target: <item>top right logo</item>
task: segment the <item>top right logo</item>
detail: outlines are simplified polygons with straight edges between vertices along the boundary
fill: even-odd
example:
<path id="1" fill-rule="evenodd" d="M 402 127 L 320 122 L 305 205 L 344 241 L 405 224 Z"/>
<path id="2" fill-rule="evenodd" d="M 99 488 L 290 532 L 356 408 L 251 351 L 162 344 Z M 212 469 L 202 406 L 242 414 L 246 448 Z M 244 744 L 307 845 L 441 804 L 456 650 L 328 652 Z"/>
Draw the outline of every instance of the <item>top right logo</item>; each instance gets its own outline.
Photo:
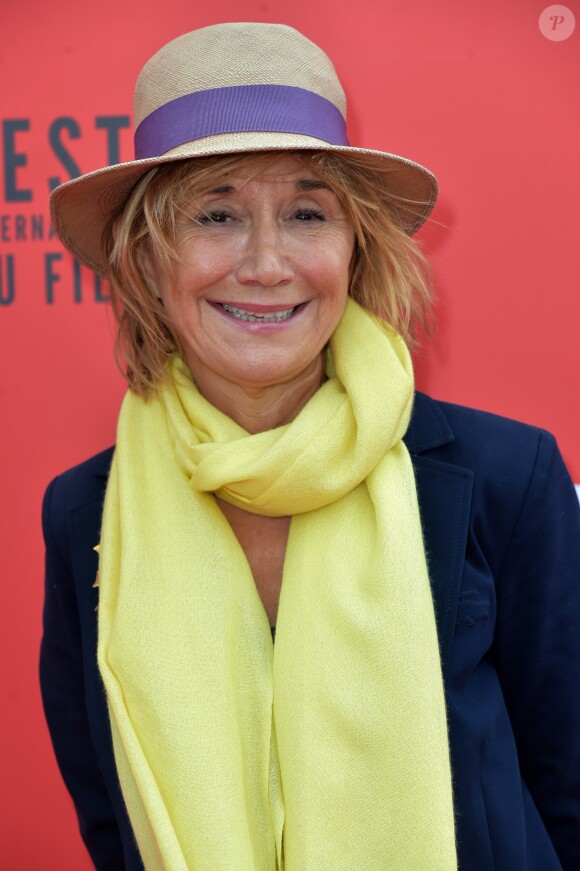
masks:
<path id="1" fill-rule="evenodd" d="M 539 18 L 539 28 L 543 36 L 552 41 L 563 41 L 570 37 L 574 31 L 575 27 L 575 17 L 572 11 L 568 7 L 561 5 L 553 5 L 544 9 Z"/>

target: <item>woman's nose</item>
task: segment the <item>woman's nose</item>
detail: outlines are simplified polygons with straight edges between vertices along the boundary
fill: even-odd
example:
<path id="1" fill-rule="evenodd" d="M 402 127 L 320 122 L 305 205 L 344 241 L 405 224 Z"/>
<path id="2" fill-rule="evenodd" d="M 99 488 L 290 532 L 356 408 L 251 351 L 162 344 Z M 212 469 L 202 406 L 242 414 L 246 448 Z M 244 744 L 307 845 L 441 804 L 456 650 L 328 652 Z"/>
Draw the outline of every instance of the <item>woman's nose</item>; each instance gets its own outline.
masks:
<path id="1" fill-rule="evenodd" d="M 275 220 L 258 222 L 250 230 L 242 254 L 241 260 L 237 270 L 237 278 L 243 284 L 257 284 L 267 287 L 273 287 L 282 283 L 287 284 L 294 276 L 294 271 L 285 246 L 283 230 L 279 226 Z"/>

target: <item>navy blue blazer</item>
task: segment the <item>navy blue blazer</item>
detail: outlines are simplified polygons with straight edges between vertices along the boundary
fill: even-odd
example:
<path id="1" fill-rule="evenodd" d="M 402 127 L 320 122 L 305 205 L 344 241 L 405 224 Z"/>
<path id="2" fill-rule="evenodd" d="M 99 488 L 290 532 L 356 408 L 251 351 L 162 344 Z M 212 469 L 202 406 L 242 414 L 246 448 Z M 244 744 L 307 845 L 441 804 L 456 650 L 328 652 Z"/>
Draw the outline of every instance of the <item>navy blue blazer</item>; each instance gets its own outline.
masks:
<path id="1" fill-rule="evenodd" d="M 438 626 L 448 712 L 460 871 L 580 871 L 580 511 L 575 491 L 552 436 L 541 430 L 477 411 L 435 401 L 417 393 L 411 425 L 405 439 L 413 461 Z M 46 545 L 46 591 L 41 662 L 41 681 L 46 715 L 60 768 L 77 810 L 82 835 L 98 871 L 136 871 L 142 867 L 120 792 L 113 756 L 106 703 L 96 663 L 96 612 L 98 592 L 94 587 L 102 506 L 112 452 L 112 448 L 56 478 L 47 489 L 42 512 Z"/>

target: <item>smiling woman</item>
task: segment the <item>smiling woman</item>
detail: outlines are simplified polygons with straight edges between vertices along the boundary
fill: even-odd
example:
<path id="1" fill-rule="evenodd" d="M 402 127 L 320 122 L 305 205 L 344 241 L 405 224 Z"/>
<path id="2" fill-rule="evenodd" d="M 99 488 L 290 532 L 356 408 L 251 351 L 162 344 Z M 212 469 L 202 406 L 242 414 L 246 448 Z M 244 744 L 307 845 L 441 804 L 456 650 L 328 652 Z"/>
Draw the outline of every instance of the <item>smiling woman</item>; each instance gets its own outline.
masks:
<path id="1" fill-rule="evenodd" d="M 377 166 L 375 161 L 318 151 L 294 151 L 286 156 L 269 153 L 192 159 L 155 168 L 137 184 L 120 216 L 113 218 L 105 229 L 104 245 L 109 261 L 109 276 L 120 325 L 121 356 L 127 363 L 127 377 L 133 389 L 145 395 L 165 376 L 165 359 L 180 343 L 173 319 L 162 303 L 160 288 L 170 286 L 175 290 L 177 275 L 186 269 L 188 244 L 206 252 L 194 267 L 200 275 L 210 257 L 216 274 L 235 267 L 228 289 L 250 281 L 281 284 L 299 279 L 280 275 L 280 266 L 308 273 L 317 257 L 330 263 L 332 249 L 326 250 L 326 239 L 336 251 L 350 238 L 349 261 L 342 265 L 333 293 L 340 293 L 346 280 L 349 294 L 412 343 L 413 328 L 420 323 L 428 332 L 430 316 L 429 267 L 418 247 L 404 229 L 405 202 L 389 186 L 390 167 Z M 259 218 L 265 193 L 278 190 L 278 211 L 268 219 L 287 232 L 276 234 L 276 245 L 263 248 L 262 232 L 266 218 L 258 226 L 247 211 L 250 206 Z M 247 245 L 259 245 L 260 258 L 267 256 L 266 269 L 275 269 L 271 276 L 248 277 L 248 266 L 264 270 L 264 261 L 257 263 Z M 240 250 L 242 230 L 247 238 L 243 256 Z M 250 297 L 246 289 L 237 300 L 244 303 Z M 246 197 L 246 214 L 238 214 Z M 283 214 L 291 201 L 295 211 Z M 321 241 L 314 245 L 313 235 Z"/>
<path id="2" fill-rule="evenodd" d="M 430 171 L 398 155 L 351 147 L 346 139 L 344 94 L 329 59 L 301 34 L 283 25 L 223 24 L 186 34 L 160 50 L 141 72 L 136 91 L 136 160 L 92 172 L 53 191 L 54 226 L 76 257 L 109 277 L 129 391 L 120 410 L 116 447 L 53 480 L 43 502 L 47 563 L 41 678 L 47 721 L 88 849 L 99 870 L 354 871 L 457 871 L 521 871 L 577 871 L 580 820 L 580 592 L 575 576 L 580 557 L 579 504 L 552 437 L 536 429 L 415 394 L 410 352 L 415 324 L 429 325 L 429 267 L 411 235 L 429 217 L 438 188 Z"/>

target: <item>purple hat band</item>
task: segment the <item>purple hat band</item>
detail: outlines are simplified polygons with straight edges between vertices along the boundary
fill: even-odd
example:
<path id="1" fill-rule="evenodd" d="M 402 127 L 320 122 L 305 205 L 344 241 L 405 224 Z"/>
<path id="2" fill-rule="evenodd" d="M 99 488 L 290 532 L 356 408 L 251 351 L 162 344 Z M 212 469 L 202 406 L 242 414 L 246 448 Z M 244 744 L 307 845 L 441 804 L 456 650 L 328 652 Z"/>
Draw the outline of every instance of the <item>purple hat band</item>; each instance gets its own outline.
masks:
<path id="1" fill-rule="evenodd" d="M 243 132 L 273 132 L 301 134 L 320 139 L 332 145 L 348 146 L 345 121 L 339 109 L 331 102 L 318 94 L 298 87 L 279 85 L 243 85 L 211 89 L 184 95 L 169 102 L 150 113 L 139 125 L 135 132 L 135 160 L 159 157 L 179 145 L 212 135 Z"/>

